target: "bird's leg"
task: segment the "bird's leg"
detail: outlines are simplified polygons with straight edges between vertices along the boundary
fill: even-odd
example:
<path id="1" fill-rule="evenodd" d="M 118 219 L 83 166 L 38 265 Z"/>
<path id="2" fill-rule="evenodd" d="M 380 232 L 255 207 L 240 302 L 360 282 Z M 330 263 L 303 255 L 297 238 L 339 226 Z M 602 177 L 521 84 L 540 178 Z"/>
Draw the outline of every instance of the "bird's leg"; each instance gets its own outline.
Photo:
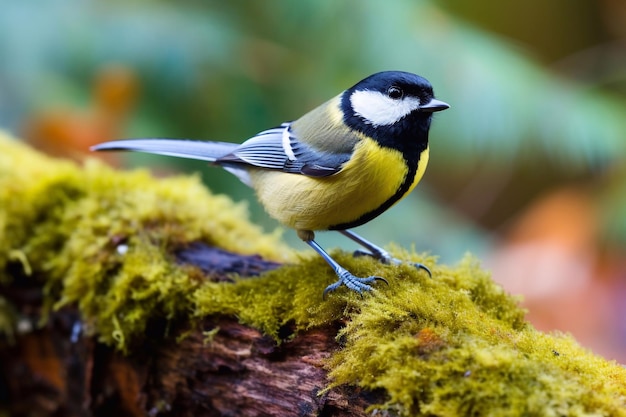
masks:
<path id="1" fill-rule="evenodd" d="M 314 239 L 314 233 L 311 231 L 306 231 L 298 230 L 298 236 L 318 253 L 333 269 L 336 274 L 340 279 L 326 288 L 323 293 L 323 298 L 325 298 L 327 293 L 336 289 L 343 284 L 350 289 L 362 294 L 362 291 L 370 291 L 373 289 L 368 283 L 378 280 L 388 283 L 384 278 L 377 276 L 371 276 L 363 278 L 355 276 L 336 262 L 331 256 L 327 254 L 324 250 Z"/>
<path id="2" fill-rule="evenodd" d="M 343 235 L 354 241 L 369 251 L 370 252 L 360 251 L 356 251 L 355 254 L 360 255 L 364 255 L 373 257 L 379 260 L 383 263 L 387 264 L 391 263 L 400 264 L 404 262 L 391 256 L 387 251 L 380 247 L 365 239 L 359 235 L 349 230 L 339 230 Z M 412 263 L 416 268 L 425 270 L 431 277 L 432 275 L 430 269 L 421 263 Z"/>

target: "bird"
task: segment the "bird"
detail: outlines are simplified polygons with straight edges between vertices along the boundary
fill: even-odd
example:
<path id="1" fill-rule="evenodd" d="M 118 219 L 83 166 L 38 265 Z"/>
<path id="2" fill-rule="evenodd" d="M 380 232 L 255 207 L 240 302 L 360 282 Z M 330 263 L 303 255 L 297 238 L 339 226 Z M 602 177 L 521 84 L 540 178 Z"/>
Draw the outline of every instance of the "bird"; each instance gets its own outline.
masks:
<path id="1" fill-rule="evenodd" d="M 179 139 L 127 139 L 105 142 L 92 147 L 92 151 L 134 151 L 207 161 L 228 171 L 255 190 L 257 198 L 268 214 L 282 224 L 295 230 L 298 236 L 324 259 L 334 271 L 338 279 L 324 289 L 323 297 L 343 285 L 360 294 L 375 289 L 371 284 L 377 280 L 388 282 L 381 276 L 357 277 L 332 258 L 315 240 L 315 231 L 335 230 L 354 241 L 366 250 L 357 253 L 371 256 L 384 263 L 402 263 L 385 250 L 350 230 L 375 218 L 411 192 L 422 178 L 429 159 L 429 131 L 434 113 L 450 108 L 448 104 L 435 98 L 432 86 L 424 77 L 404 71 L 382 71 L 369 76 L 297 119 L 260 132 L 240 144 L 235 143 Z M 424 264 L 414 263 L 416 267 L 432 274 Z"/>

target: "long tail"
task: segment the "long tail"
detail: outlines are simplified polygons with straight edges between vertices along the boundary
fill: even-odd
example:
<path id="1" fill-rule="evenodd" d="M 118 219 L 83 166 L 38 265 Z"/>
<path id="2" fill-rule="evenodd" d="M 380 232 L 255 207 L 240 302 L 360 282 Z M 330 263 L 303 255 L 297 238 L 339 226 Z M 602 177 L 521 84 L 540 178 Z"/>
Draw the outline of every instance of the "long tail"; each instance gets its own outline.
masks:
<path id="1" fill-rule="evenodd" d="M 176 139 L 128 139 L 101 143 L 90 148 L 94 151 L 136 151 L 177 157 L 209 161 L 213 161 L 232 152 L 239 145 L 233 143 L 200 141 Z"/>

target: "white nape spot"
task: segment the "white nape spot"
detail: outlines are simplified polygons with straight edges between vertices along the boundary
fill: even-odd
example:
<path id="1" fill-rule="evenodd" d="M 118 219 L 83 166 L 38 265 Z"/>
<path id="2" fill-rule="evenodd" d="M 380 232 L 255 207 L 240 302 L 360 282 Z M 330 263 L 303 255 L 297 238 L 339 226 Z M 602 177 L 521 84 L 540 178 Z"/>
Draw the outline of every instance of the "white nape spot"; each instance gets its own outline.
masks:
<path id="1" fill-rule="evenodd" d="M 374 126 L 387 125 L 392 125 L 420 107 L 420 100 L 416 97 L 405 97 L 401 99 L 393 99 L 378 91 L 358 90 L 353 93 L 350 97 L 352 108 L 356 115 L 363 117 L 368 123 Z"/>
<path id="2" fill-rule="evenodd" d="M 129 250 L 129 246 L 125 244 L 121 244 L 116 247 L 116 249 L 117 253 L 121 255 L 125 255 L 128 251 Z"/>

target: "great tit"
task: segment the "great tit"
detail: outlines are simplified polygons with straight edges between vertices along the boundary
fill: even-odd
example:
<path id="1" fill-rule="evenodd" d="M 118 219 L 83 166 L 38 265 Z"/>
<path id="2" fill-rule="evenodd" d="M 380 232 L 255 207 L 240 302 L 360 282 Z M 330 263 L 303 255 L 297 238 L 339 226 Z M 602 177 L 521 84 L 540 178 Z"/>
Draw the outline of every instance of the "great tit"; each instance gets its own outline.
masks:
<path id="1" fill-rule="evenodd" d="M 103 143 L 91 148 L 96 151 L 129 150 L 209 161 L 226 169 L 255 190 L 259 200 L 269 214 L 283 224 L 296 230 L 299 237 L 317 252 L 333 268 L 339 279 L 324 290 L 323 296 L 342 285 L 358 292 L 373 290 L 369 284 L 376 280 L 386 281 L 379 276 L 357 277 L 337 263 L 314 239 L 314 231 L 336 230 L 370 251 L 365 253 L 385 263 L 400 263 L 383 249 L 364 239 L 348 229 L 364 224 L 382 213 L 408 194 L 422 178 L 429 159 L 428 135 L 433 112 L 449 109 L 449 104 L 434 98 L 432 86 L 425 78 L 408 72 L 388 71 L 371 75 L 298 119 L 259 133 L 241 144 L 173 139 L 130 139 Z M 428 268 L 421 264 L 415 265 L 429 273 Z"/>

